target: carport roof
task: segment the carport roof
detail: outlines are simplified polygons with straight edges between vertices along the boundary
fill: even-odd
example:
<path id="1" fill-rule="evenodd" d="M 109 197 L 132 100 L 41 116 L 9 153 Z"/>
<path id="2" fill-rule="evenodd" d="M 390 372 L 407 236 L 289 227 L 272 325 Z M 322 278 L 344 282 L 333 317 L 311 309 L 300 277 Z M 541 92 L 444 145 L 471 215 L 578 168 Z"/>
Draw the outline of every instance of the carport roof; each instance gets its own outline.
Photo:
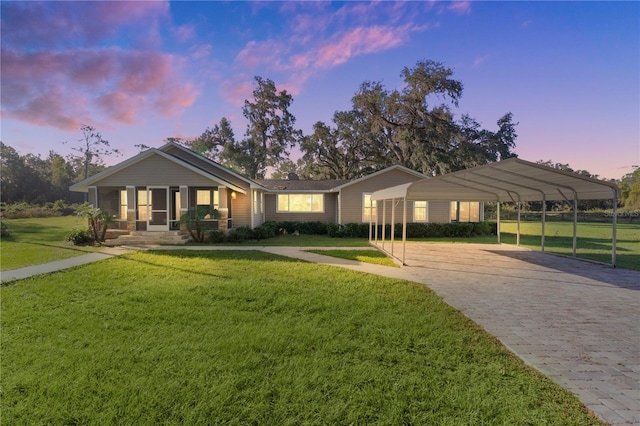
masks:
<path id="1" fill-rule="evenodd" d="M 612 199 L 617 197 L 617 186 L 613 183 L 591 178 L 575 173 L 560 170 L 516 158 L 511 158 L 497 162 L 380 190 L 372 193 L 372 200 L 380 200 L 398 198 L 405 198 L 409 200 L 455 201 L 498 201 L 502 202 L 515 201 L 570 200 L 589 200 Z"/>

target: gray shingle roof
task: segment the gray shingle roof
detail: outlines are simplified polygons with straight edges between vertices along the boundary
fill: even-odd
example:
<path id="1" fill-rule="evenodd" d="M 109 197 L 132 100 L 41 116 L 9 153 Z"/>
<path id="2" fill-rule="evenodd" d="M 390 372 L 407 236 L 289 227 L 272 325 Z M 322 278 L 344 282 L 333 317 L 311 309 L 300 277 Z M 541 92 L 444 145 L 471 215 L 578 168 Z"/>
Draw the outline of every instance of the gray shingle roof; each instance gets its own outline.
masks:
<path id="1" fill-rule="evenodd" d="M 336 187 L 349 182 L 348 180 L 340 180 L 336 179 L 324 180 L 283 180 L 261 179 L 256 179 L 255 182 L 271 190 L 302 191 L 328 191 Z"/>

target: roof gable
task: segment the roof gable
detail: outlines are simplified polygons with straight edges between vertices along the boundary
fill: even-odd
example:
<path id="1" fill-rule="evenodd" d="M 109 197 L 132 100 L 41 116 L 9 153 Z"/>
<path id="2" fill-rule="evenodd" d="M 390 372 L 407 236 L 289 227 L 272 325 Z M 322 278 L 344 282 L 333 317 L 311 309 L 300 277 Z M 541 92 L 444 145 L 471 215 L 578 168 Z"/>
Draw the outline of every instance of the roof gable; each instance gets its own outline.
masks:
<path id="1" fill-rule="evenodd" d="M 183 161 L 194 164 L 203 163 L 208 166 L 208 171 L 215 174 L 216 169 L 223 172 L 223 173 L 228 174 L 252 187 L 259 186 L 256 182 L 236 172 L 231 169 L 220 164 L 182 145 L 172 142 L 169 142 L 158 149 L 159 150 L 173 156 L 169 151 L 173 149 L 178 149 L 181 153 L 185 154 L 185 157 L 180 157 Z"/>
<path id="2" fill-rule="evenodd" d="M 375 172 L 357 179 L 347 182 L 334 188 L 335 190 L 339 190 L 346 187 L 359 183 L 365 180 L 370 179 L 395 170 L 401 171 L 414 176 L 419 179 L 425 179 L 429 177 L 428 176 L 416 171 L 400 165 L 394 165 Z"/>
<path id="3" fill-rule="evenodd" d="M 141 163 L 154 156 L 158 156 L 185 169 L 219 185 L 228 187 L 235 191 L 242 193 L 246 193 L 246 191 L 240 187 L 219 177 L 192 165 L 180 159 L 157 149 L 151 148 L 141 153 L 107 169 L 78 183 L 75 184 L 70 187 L 70 191 L 86 192 L 90 186 L 96 186 L 99 182 L 130 168 Z"/>

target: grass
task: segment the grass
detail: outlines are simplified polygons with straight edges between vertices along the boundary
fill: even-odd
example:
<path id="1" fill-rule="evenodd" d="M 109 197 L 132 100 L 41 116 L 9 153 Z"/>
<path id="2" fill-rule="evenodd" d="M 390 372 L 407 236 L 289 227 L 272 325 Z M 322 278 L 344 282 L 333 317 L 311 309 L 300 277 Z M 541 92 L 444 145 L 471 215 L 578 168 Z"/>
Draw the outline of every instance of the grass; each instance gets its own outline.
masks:
<path id="1" fill-rule="evenodd" d="M 400 267 L 393 260 L 381 252 L 374 250 L 306 250 L 309 252 L 344 259 L 367 263 L 395 267 Z"/>
<path id="2" fill-rule="evenodd" d="M 577 223 L 577 257 L 611 264 L 611 249 L 612 227 L 610 223 Z M 617 228 L 617 248 L 616 262 L 617 266 L 622 268 L 640 270 L 640 224 L 618 223 Z M 545 251 L 565 255 L 572 255 L 573 233 L 573 222 L 545 222 Z M 541 222 L 521 222 L 521 245 L 539 251 L 541 247 Z M 516 234 L 517 222 L 513 221 L 501 222 L 501 242 L 511 244 L 516 244 Z"/>
<path id="3" fill-rule="evenodd" d="M 310 424 L 510 424 L 600 424 L 572 394 L 523 364 L 493 338 L 422 285 L 254 252 L 174 252 L 139 252 L 66 271 L 19 281 L 0 289 L 2 305 L 1 409 L 4 424 Z"/>
<path id="4" fill-rule="evenodd" d="M 74 229 L 88 228 L 86 220 L 75 216 L 64 216 L 62 217 L 18 219 L 2 219 L 8 225 L 12 235 L 10 239 L 3 238 L 0 242 L 0 271 L 16 269 L 32 265 L 50 262 L 85 254 L 96 250 L 96 247 L 83 247 L 75 246 L 66 240 L 67 235 Z"/>
<path id="5" fill-rule="evenodd" d="M 224 243 L 219 245 L 235 246 L 239 245 L 246 246 L 284 246 L 307 247 L 369 247 L 368 238 L 334 238 L 327 235 L 308 235 L 302 234 L 298 236 L 288 235 L 281 235 L 268 239 L 256 241 L 252 240 L 239 243 Z"/>

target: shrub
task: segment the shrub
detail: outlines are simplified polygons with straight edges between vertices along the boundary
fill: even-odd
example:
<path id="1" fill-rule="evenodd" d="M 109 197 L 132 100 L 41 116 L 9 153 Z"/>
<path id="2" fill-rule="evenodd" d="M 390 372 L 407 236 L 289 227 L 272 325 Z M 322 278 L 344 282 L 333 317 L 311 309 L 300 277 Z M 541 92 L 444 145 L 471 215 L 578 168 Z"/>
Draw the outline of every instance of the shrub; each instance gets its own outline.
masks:
<path id="1" fill-rule="evenodd" d="M 225 237 L 226 237 L 224 232 L 219 230 L 212 230 L 210 231 L 209 232 L 209 241 L 214 244 L 217 244 L 222 243 L 225 241 Z"/>
<path id="2" fill-rule="evenodd" d="M 226 238 L 228 242 L 239 243 L 245 241 L 251 237 L 252 231 L 249 227 L 245 226 L 240 227 L 230 230 L 230 231 Z"/>
<path id="3" fill-rule="evenodd" d="M 270 222 L 265 222 L 260 226 L 263 228 L 267 230 L 267 231 L 272 237 L 276 235 L 278 228 L 279 230 L 277 223 L 273 221 L 268 221 Z"/>
<path id="4" fill-rule="evenodd" d="M 275 236 L 275 232 L 269 227 L 260 226 L 253 229 L 251 235 L 252 239 L 258 240 L 258 241 L 274 237 Z"/>
<path id="5" fill-rule="evenodd" d="M 407 238 L 445 238 L 460 237 L 467 238 L 473 236 L 487 236 L 497 233 L 497 225 L 493 222 L 468 223 L 464 222 L 455 222 L 453 223 L 407 223 Z M 365 223 L 352 223 L 341 225 L 332 223 L 326 225 L 330 237 L 348 237 L 369 238 L 369 224 Z M 393 227 L 396 239 L 402 238 L 402 223 L 396 223 Z M 385 238 L 390 238 L 391 234 L 391 225 L 385 225 Z M 382 225 L 378 225 L 378 238 L 382 238 Z"/>
<path id="6" fill-rule="evenodd" d="M 3 238 L 10 238 L 12 237 L 11 232 L 8 225 L 3 221 L 0 221 L 0 237 Z"/>
<path id="7" fill-rule="evenodd" d="M 88 245 L 94 243 L 92 238 L 91 233 L 88 229 L 82 229 L 80 230 L 75 230 L 70 233 L 67 237 L 67 241 L 71 242 L 75 245 Z"/>
<path id="8" fill-rule="evenodd" d="M 282 221 L 280 222 L 265 222 L 261 227 L 265 227 L 273 228 L 275 236 L 281 229 L 286 231 L 289 235 L 297 231 L 301 234 L 312 235 L 325 235 L 328 233 L 327 224 L 319 221 L 306 222 L 290 221 Z"/>

